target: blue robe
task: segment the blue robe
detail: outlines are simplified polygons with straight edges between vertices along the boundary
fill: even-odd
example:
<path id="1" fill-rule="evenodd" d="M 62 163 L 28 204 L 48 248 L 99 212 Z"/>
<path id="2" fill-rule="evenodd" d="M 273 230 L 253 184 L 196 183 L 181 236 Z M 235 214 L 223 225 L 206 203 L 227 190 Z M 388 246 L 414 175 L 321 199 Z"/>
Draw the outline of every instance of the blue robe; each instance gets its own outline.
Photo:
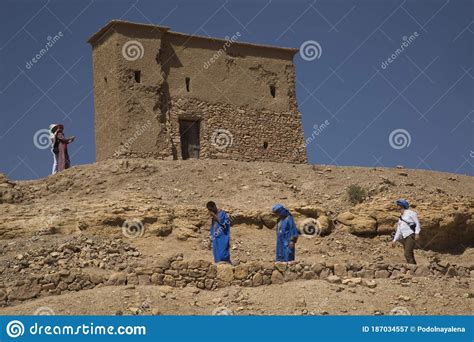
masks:
<path id="1" fill-rule="evenodd" d="M 230 220 L 228 214 L 222 210 L 217 213 L 217 215 L 219 222 L 212 221 L 210 229 L 210 234 L 212 242 L 212 247 L 214 258 L 215 263 L 222 262 L 222 261 L 230 263 L 230 224 Z"/>
<path id="2" fill-rule="evenodd" d="M 276 231 L 277 235 L 276 248 L 276 262 L 287 262 L 295 260 L 295 248 L 290 248 L 289 244 L 293 238 L 298 236 L 298 231 L 292 215 L 288 213 L 286 217 L 278 221 Z"/>

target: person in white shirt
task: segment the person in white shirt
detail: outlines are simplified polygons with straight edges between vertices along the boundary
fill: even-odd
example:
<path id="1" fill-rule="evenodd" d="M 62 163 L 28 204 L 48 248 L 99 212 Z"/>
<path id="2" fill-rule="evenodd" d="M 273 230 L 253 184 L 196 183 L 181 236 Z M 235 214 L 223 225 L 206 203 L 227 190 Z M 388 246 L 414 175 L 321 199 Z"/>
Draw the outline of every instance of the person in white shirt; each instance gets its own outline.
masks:
<path id="1" fill-rule="evenodd" d="M 404 255 L 408 264 L 416 264 L 414 255 L 415 241 L 419 239 L 421 228 L 417 215 L 414 211 L 409 209 L 409 204 L 407 200 L 403 199 L 398 199 L 396 203 L 400 210 L 401 214 L 397 224 L 397 229 L 394 238 L 392 242 L 392 247 L 395 247 L 397 240 L 401 242 L 404 248 Z"/>

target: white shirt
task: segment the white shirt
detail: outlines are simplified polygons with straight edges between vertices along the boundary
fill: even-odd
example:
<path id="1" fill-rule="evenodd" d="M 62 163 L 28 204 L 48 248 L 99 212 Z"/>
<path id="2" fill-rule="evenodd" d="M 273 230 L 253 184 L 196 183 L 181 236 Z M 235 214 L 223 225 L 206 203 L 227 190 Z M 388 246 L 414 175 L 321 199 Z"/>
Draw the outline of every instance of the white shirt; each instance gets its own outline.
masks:
<path id="1" fill-rule="evenodd" d="M 404 221 L 403 222 L 400 218 L 398 221 L 397 225 L 397 229 L 393 241 L 398 241 L 401 237 L 405 238 L 410 235 L 413 234 L 413 230 L 410 227 L 406 222 L 411 223 L 413 222 L 416 223 L 415 234 L 419 234 L 421 230 L 421 228 L 417 215 L 414 211 L 407 209 L 406 208 L 401 216 L 402 217 Z"/>

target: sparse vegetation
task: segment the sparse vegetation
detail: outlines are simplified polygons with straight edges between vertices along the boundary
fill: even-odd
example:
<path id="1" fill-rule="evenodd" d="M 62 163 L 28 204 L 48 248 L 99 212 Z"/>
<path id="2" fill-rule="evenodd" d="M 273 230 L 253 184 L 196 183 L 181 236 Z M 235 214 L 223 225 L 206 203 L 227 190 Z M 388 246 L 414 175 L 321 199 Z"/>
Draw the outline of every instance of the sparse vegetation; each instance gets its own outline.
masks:
<path id="1" fill-rule="evenodd" d="M 347 188 L 347 192 L 349 200 L 352 204 L 357 204 L 363 202 L 367 195 L 367 194 L 366 190 L 362 187 L 358 185 L 353 184 Z"/>

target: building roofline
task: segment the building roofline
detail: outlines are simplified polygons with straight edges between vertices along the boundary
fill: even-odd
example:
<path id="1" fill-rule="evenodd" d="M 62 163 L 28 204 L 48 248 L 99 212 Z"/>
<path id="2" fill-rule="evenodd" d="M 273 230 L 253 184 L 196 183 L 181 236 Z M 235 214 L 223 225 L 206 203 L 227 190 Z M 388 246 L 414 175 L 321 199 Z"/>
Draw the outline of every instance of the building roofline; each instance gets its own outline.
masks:
<path id="1" fill-rule="evenodd" d="M 89 44 L 93 45 L 107 32 L 112 29 L 114 25 L 122 25 L 131 27 L 144 28 L 149 28 L 153 30 L 159 30 L 164 33 L 165 32 L 170 34 L 188 37 L 208 40 L 218 42 L 226 43 L 228 40 L 224 39 L 205 36 L 171 31 L 169 27 L 162 26 L 150 24 L 137 23 L 128 21 L 120 20 L 112 20 L 90 37 L 87 41 Z M 260 44 L 245 42 L 233 41 L 232 45 L 233 44 L 237 45 L 278 50 L 286 51 L 296 53 L 299 49 L 295 48 L 274 46 L 270 45 Z"/>
<path id="2" fill-rule="evenodd" d="M 168 27 L 156 25 L 138 23 L 121 20 L 115 20 L 115 19 L 110 21 L 103 27 L 98 31 L 88 38 L 87 42 L 92 45 L 93 45 L 106 33 L 116 25 L 124 25 L 132 27 L 143 28 L 149 28 L 153 30 L 159 30 L 163 32 L 167 32 L 170 28 Z"/>

